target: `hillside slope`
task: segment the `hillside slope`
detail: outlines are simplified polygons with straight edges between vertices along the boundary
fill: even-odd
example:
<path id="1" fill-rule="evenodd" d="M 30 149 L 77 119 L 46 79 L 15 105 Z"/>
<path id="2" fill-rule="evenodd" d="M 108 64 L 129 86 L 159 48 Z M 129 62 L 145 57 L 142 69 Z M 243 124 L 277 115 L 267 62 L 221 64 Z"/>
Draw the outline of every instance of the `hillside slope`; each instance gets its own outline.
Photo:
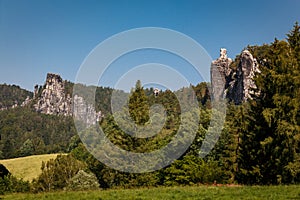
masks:
<path id="1" fill-rule="evenodd" d="M 4 165 L 10 171 L 12 175 L 16 176 L 17 178 L 21 178 L 25 180 L 32 181 L 35 177 L 36 179 L 41 172 L 41 169 L 42 161 L 46 162 L 51 159 L 55 159 L 56 158 L 58 154 L 45 154 L 43 155 L 38 155 L 23 157 L 10 159 L 0 160 L 0 163 Z"/>
<path id="2" fill-rule="evenodd" d="M 0 110 L 3 109 L 9 108 L 15 105 L 16 105 L 20 106 L 25 100 L 28 96 L 29 97 L 31 98 L 33 95 L 33 93 L 24 89 L 23 89 L 18 86 L 14 85 L 0 84 Z"/>

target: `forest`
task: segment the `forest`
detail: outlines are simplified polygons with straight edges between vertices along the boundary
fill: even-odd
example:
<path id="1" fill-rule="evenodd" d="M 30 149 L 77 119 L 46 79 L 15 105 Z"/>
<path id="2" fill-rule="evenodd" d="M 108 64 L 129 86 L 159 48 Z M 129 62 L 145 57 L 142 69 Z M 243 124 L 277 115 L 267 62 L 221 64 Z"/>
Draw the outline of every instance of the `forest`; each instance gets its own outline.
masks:
<path id="1" fill-rule="evenodd" d="M 20 180 L 11 175 L 0 179 L 0 189 L 1 193 L 16 192 L 39 192 L 63 190 L 82 190 L 100 188 L 125 188 L 190 185 L 219 183 L 226 184 L 259 185 L 300 184 L 300 25 L 296 23 L 283 40 L 276 39 L 270 44 L 266 44 L 246 47 L 258 61 L 261 72 L 255 75 L 255 81 L 259 94 L 240 105 L 236 105 L 232 102 L 226 102 L 226 118 L 222 133 L 212 151 L 204 158 L 200 157 L 200 148 L 208 130 L 213 110 L 210 93 L 210 83 L 202 83 L 175 91 L 161 91 L 157 96 L 153 94 L 153 88 L 143 88 L 141 82 L 137 81 L 136 86 L 132 90 L 127 110 L 120 110 L 113 116 L 110 109 L 110 98 L 113 88 L 98 87 L 96 94 L 97 109 L 105 113 L 105 117 L 98 123 L 112 143 L 123 149 L 137 153 L 153 151 L 167 145 L 178 130 L 181 123 L 187 123 L 184 130 L 187 135 L 193 129 L 188 122 L 181 122 L 182 109 L 176 97 L 181 96 L 187 98 L 187 104 L 182 106 L 188 106 L 192 98 L 188 94 L 188 89 L 194 89 L 200 107 L 188 115 L 198 115 L 199 119 L 196 136 L 192 144 L 182 156 L 170 165 L 154 172 L 142 173 L 127 173 L 110 168 L 96 159 L 86 148 L 79 138 L 83 135 L 92 139 L 89 133 L 90 129 L 80 133 L 76 130 L 72 117 L 48 115 L 35 112 L 30 105 L 0 111 L 0 159 L 11 158 L 33 155 L 53 153 L 68 153 L 41 164 L 42 173 L 36 179 L 31 182 Z M 147 124 L 149 120 L 149 108 L 155 104 L 161 104 L 166 109 L 166 121 L 159 133 L 150 138 L 136 138 L 128 134 L 132 129 L 126 122 L 125 112 L 129 112 L 131 118 L 136 124 L 143 125 Z M 14 86 L 0 85 L 0 106 L 12 106 L 15 100 L 20 102 L 33 94 Z M 119 117 L 118 121 L 127 131 L 120 129 L 115 121 L 115 117 Z M 236 66 L 240 59 L 238 55 L 233 62 L 232 67 Z M 158 120 L 164 118 L 160 114 L 156 114 Z M 71 91 L 72 84 L 70 82 L 67 89 Z M 152 130 L 156 130 L 155 123 Z"/>

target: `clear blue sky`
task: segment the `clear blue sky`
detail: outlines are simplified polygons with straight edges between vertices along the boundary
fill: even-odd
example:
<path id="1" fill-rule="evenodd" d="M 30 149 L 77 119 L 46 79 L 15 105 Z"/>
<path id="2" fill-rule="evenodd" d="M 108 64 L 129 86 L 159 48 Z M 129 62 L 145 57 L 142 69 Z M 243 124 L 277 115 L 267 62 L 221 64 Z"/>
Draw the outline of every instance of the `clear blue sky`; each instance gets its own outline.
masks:
<path id="1" fill-rule="evenodd" d="M 246 45 L 269 43 L 273 41 L 275 37 L 279 39 L 284 39 L 286 34 L 292 27 L 295 21 L 300 21 L 300 0 L 274 0 L 228 1 L 198 0 L 194 1 L 186 0 L 179 1 L 173 0 L 150 0 L 146 1 L 140 0 L 121 1 L 107 0 L 81 0 L 0 0 L 0 83 L 16 84 L 29 90 L 33 89 L 34 84 L 43 84 L 47 72 L 59 73 L 65 79 L 73 81 L 80 66 L 84 59 L 93 48 L 102 41 L 111 36 L 125 30 L 141 27 L 162 27 L 172 29 L 186 34 L 201 44 L 214 59 L 218 57 L 220 47 L 226 47 L 230 58 L 234 58 Z"/>

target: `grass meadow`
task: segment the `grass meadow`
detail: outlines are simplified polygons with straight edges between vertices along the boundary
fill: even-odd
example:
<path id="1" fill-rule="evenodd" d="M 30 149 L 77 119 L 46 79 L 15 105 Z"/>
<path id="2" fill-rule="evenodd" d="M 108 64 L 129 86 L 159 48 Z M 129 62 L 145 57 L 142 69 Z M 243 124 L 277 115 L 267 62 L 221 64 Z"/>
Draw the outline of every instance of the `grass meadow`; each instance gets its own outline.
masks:
<path id="1" fill-rule="evenodd" d="M 56 200 L 60 199 L 67 200 L 81 200 L 85 199 L 92 200 L 119 200 L 123 199 L 136 200 L 157 200 L 182 199 L 186 200 L 193 199 L 201 199 L 210 200 L 221 199 L 230 200 L 235 199 L 254 200 L 258 199 L 265 200 L 269 199 L 280 200 L 300 200 L 300 185 L 262 186 L 209 186 L 201 185 L 199 186 L 165 187 L 130 189 L 116 189 L 88 191 L 76 191 L 72 192 L 62 191 L 55 192 L 34 194 L 30 193 L 26 194 L 18 194 L 0 195 L 0 199 L 15 200 Z M 58 154 L 47 154 L 45 155 L 38 155 L 12 159 L 0 160 L 0 163 L 4 164 L 15 177 L 30 181 L 41 173 L 41 165 L 42 161 L 47 161 L 51 159 L 55 159 Z"/>
<path id="2" fill-rule="evenodd" d="M 47 154 L 43 155 L 36 155 L 24 157 L 9 159 L 4 160 L 0 160 L 0 163 L 4 165 L 11 173 L 13 175 L 18 178 L 22 178 L 24 180 L 32 181 L 32 179 L 37 178 L 40 173 L 41 173 L 41 169 L 42 161 L 46 162 L 47 161 L 51 159 L 55 159 L 56 158 L 58 154 Z"/>
<path id="3" fill-rule="evenodd" d="M 291 185 L 289 186 L 241 186 L 237 187 L 219 186 L 196 186 L 174 187 L 140 188 L 142 189 L 125 189 L 88 191 L 64 192 L 43 193 L 35 194 L 13 194 L 2 196 L 0 196 L 1 199 L 14 200 L 56 200 L 60 199 L 67 200 L 81 200 L 85 199 L 92 200 L 119 200 L 123 199 L 134 200 L 155 200 L 157 199 L 162 200 L 177 199 L 190 200 L 199 199 L 212 200 L 221 199 L 230 200 L 234 199 L 245 200 L 268 200 L 272 199 L 277 200 L 296 200 L 296 199 L 300 200 L 300 185 Z"/>

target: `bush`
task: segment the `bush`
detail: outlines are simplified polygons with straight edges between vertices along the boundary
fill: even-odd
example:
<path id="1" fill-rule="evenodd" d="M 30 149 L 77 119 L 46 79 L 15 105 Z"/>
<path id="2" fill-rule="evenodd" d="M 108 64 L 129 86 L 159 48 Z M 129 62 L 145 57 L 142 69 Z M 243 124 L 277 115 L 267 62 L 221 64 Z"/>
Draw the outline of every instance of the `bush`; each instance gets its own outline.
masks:
<path id="1" fill-rule="evenodd" d="M 100 186 L 98 182 L 97 178 L 94 174 L 90 174 L 82 170 L 80 170 L 69 182 L 69 183 L 65 189 L 68 190 L 74 190 L 72 191 L 79 190 L 94 190 L 99 189 Z"/>
<path id="2" fill-rule="evenodd" d="M 1 195 L 9 193 L 24 192 L 29 192 L 30 190 L 30 183 L 27 181 L 21 180 L 23 179 L 18 179 L 10 174 L 6 176 L 5 176 L 2 178 L 0 178 L 0 193 Z"/>
<path id="3" fill-rule="evenodd" d="M 212 183 L 216 181 L 220 183 L 228 181 L 226 179 L 225 172 L 219 167 L 217 162 L 214 161 L 206 162 L 201 158 L 197 156 L 191 155 L 187 155 L 181 160 L 177 160 L 162 172 L 164 179 L 164 185 L 168 186 L 175 185 L 187 185 Z"/>
<path id="4" fill-rule="evenodd" d="M 77 174 L 79 170 L 85 169 L 86 167 L 85 163 L 82 162 L 75 159 L 73 156 L 69 155 L 58 155 L 56 159 L 52 159 L 46 163 L 42 162 L 42 172 L 39 177 L 35 180 L 33 180 L 33 192 L 48 191 L 61 190 L 67 186 L 72 177 Z"/>

